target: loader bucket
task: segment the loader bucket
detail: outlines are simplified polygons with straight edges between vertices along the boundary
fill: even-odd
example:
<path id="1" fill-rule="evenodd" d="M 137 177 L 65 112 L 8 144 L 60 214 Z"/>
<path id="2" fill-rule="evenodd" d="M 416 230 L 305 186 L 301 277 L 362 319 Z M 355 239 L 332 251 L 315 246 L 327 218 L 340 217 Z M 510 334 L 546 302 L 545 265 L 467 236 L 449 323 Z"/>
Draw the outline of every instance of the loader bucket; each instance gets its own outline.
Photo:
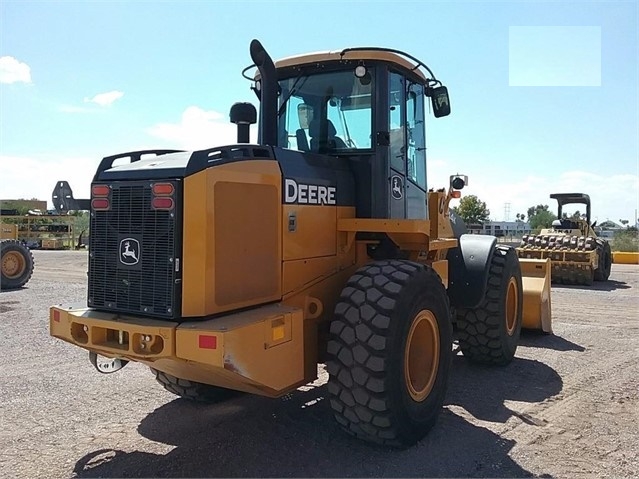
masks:
<path id="1" fill-rule="evenodd" d="M 527 259 L 519 258 L 522 275 L 523 297 L 523 309 L 522 328 L 527 329 L 540 330 L 548 334 L 552 333 L 551 320 L 551 297 L 550 293 L 551 277 L 551 259 Z"/>

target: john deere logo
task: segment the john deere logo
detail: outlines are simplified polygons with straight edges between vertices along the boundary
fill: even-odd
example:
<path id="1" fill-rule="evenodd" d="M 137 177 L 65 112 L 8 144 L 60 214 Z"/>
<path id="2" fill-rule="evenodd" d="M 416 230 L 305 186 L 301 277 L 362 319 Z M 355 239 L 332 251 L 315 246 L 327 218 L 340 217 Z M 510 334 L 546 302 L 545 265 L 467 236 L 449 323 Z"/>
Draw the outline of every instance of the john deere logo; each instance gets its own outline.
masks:
<path id="1" fill-rule="evenodd" d="M 125 238 L 120 241 L 120 254 L 119 258 L 121 263 L 125 265 L 132 266 L 138 264 L 140 256 L 141 251 L 140 244 L 138 240 L 134 238 Z"/>
<path id="2" fill-rule="evenodd" d="M 401 176 L 394 175 L 391 179 L 391 189 L 392 197 L 397 200 L 402 199 L 403 195 L 403 180 Z"/>

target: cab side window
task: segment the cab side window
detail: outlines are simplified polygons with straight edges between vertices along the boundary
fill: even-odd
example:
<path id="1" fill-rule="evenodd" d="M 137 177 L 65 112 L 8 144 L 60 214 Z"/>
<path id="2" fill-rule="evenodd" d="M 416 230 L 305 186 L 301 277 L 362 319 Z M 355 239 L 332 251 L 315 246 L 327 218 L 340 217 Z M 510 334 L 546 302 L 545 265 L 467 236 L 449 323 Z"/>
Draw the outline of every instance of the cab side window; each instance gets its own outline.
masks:
<path id="1" fill-rule="evenodd" d="M 408 179 L 415 183 L 423 189 L 426 190 L 426 153 L 424 120 L 424 90 L 422 85 L 409 83 L 406 92 L 406 126 L 407 148 L 407 175 Z"/>
<path id="2" fill-rule="evenodd" d="M 391 73 L 389 77 L 389 107 L 390 107 L 388 128 L 390 139 L 390 146 L 389 151 L 391 167 L 396 171 L 404 173 L 405 169 L 406 146 L 405 143 L 406 136 L 405 119 L 405 103 L 404 98 L 405 84 L 405 80 L 402 75 L 395 73 Z"/>

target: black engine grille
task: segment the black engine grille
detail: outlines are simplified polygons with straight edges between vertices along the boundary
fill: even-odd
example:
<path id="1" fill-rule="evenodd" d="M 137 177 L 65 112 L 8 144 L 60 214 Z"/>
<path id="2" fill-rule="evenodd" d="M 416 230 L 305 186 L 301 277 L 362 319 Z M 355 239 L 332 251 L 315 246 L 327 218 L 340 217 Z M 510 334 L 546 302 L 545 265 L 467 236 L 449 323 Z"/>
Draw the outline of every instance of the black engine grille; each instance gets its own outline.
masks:
<path id="1" fill-rule="evenodd" d="M 180 246 L 180 204 L 181 190 L 179 181 L 171 181 L 176 191 L 174 197 L 176 204 L 172 211 L 156 211 L 151 208 L 152 194 L 150 181 L 118 182 L 111 184 L 110 209 L 106 211 L 93 210 L 90 229 L 89 254 L 88 306 L 99 309 L 167 318 L 178 317 L 180 310 L 180 274 L 179 256 Z"/>

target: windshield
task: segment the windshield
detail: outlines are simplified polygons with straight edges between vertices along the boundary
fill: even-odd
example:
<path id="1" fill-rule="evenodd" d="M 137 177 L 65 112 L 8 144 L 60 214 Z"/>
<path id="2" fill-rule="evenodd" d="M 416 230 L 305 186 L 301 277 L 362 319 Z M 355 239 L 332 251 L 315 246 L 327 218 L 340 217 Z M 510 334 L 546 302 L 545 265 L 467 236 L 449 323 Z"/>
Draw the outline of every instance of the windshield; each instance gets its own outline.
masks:
<path id="1" fill-rule="evenodd" d="M 279 111 L 280 115 L 278 124 L 279 138 L 278 145 L 286 148 L 323 153 L 335 152 L 346 153 L 372 148 L 372 116 L 371 93 L 373 86 L 373 72 L 370 68 L 364 78 L 357 78 L 351 70 L 300 76 L 280 81 Z"/>

